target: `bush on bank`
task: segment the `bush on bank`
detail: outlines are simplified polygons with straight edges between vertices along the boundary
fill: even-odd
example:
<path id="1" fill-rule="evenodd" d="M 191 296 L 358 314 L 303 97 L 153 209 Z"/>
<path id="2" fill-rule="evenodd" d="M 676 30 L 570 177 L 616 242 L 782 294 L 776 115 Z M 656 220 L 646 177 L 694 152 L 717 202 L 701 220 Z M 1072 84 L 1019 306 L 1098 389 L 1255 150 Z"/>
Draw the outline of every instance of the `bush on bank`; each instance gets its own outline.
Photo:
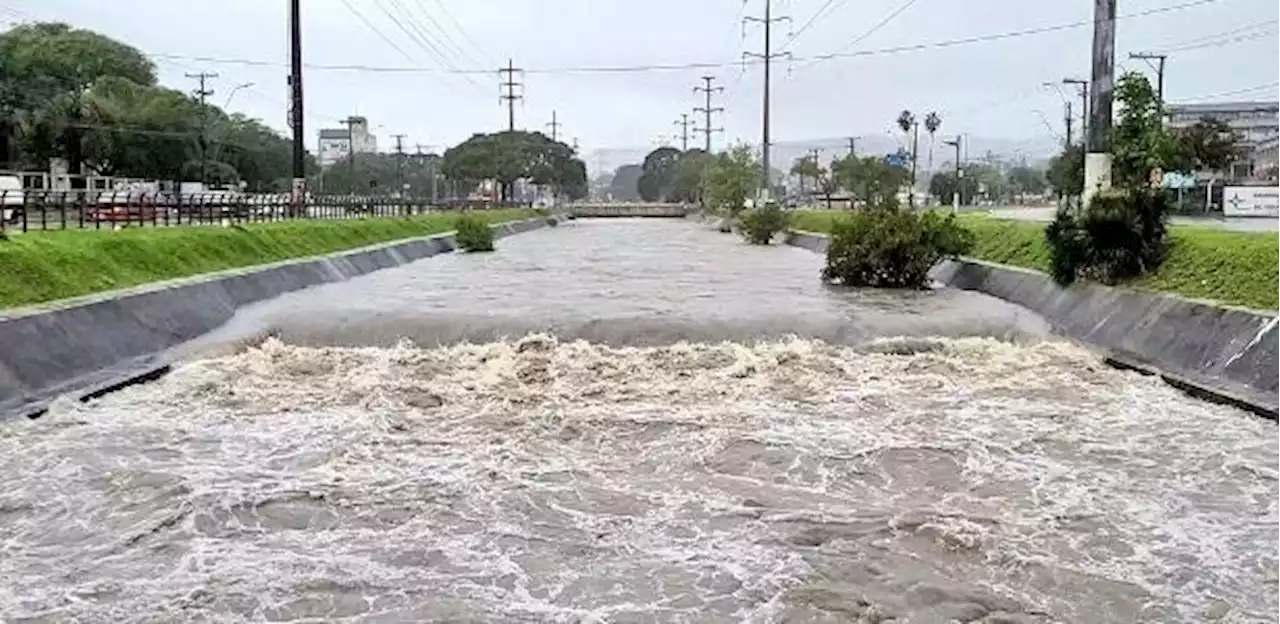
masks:
<path id="1" fill-rule="evenodd" d="M 953 215 L 934 212 L 918 212 L 887 205 L 862 211 L 849 212 L 848 216 L 831 222 L 830 239 L 822 276 L 824 280 L 849 286 L 891 288 L 923 288 L 929 283 L 928 271 L 938 262 L 944 258 L 966 253 L 973 245 L 972 235 L 959 224 Z"/>
<path id="2" fill-rule="evenodd" d="M 1262 310 L 1276 310 L 1280 299 L 1276 285 L 1280 278 L 1280 250 L 1274 232 L 1238 232 L 1209 227 L 1175 225 L 1169 228 L 1166 257 L 1154 274 L 1121 283 L 1125 287 L 1172 293 L 1193 299 L 1208 300 Z M 1050 253 L 1045 240 L 1044 224 L 1035 222 L 991 218 L 984 215 L 968 214 L 957 218 L 974 237 L 974 246 L 966 255 L 979 259 L 1048 273 L 1050 269 Z M 830 233 L 833 222 L 849 213 L 843 211 L 806 211 L 793 216 L 793 229 L 818 233 Z"/>
<path id="3" fill-rule="evenodd" d="M 1107 191 L 1095 197 L 1080 215 L 1068 209 L 1059 210 L 1054 221 L 1045 228 L 1045 238 L 1050 254 L 1050 274 L 1060 285 L 1068 285 L 1081 278 L 1107 284 L 1112 284 L 1154 273 L 1163 261 L 1167 252 L 1166 225 L 1167 203 L 1163 195 L 1143 189 Z"/>
<path id="4" fill-rule="evenodd" d="M 494 250 L 494 235 L 487 221 L 474 213 L 466 213 L 456 218 L 455 225 L 455 241 L 460 249 L 467 252 L 485 252 Z"/>
<path id="5" fill-rule="evenodd" d="M 348 220 L 300 220 L 272 223 L 248 224 L 233 228 L 199 226 L 127 228 L 117 231 L 77 230 L 11 233 L 8 240 L 0 240 L 0 308 L 30 305 L 184 277 L 342 251 L 402 239 L 448 232 L 454 227 L 454 216 L 446 212 L 407 218 L 383 218 Z M 506 209 L 475 213 L 490 223 L 533 218 L 537 214 L 527 209 Z"/>
<path id="6" fill-rule="evenodd" d="M 785 231 L 790 223 L 789 214 L 785 212 L 775 203 L 769 203 L 764 206 L 745 210 L 739 215 L 740 230 L 743 237 L 750 243 L 756 245 L 768 245 L 776 235 Z"/>

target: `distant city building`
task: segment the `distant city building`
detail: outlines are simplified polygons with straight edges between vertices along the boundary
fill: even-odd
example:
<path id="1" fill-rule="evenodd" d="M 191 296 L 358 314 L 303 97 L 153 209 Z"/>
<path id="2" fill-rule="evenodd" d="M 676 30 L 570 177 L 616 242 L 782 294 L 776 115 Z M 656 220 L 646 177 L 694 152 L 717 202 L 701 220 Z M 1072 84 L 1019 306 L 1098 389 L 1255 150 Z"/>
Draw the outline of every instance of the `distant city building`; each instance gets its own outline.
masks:
<path id="1" fill-rule="evenodd" d="M 351 142 L 355 143 L 355 153 L 373 153 L 377 151 L 376 137 L 369 133 L 367 119 L 362 117 L 354 117 L 350 120 L 350 128 L 326 129 L 321 129 L 319 133 L 318 161 L 321 166 L 329 166 L 346 158 L 351 149 Z"/>
<path id="2" fill-rule="evenodd" d="M 1246 156 L 1232 166 L 1229 177 L 1241 180 L 1258 180 L 1275 179 L 1276 139 L 1280 134 L 1280 103 L 1270 102 L 1229 102 L 1194 104 L 1168 105 L 1168 128 L 1173 129 L 1182 129 L 1193 125 L 1202 119 L 1208 118 L 1225 122 L 1241 136 L 1241 147 Z"/>

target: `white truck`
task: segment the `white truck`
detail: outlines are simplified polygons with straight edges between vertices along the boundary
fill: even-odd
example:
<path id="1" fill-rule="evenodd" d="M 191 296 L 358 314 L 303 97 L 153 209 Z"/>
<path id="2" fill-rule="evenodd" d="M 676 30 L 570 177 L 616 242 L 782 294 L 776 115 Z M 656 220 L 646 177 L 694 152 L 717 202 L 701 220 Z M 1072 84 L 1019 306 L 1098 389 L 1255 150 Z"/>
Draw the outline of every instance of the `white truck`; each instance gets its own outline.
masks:
<path id="1" fill-rule="evenodd" d="M 0 179 L 0 222 L 7 224 L 17 223 L 20 219 L 25 200 L 24 192 L 21 180 L 17 176 L 3 175 Z"/>

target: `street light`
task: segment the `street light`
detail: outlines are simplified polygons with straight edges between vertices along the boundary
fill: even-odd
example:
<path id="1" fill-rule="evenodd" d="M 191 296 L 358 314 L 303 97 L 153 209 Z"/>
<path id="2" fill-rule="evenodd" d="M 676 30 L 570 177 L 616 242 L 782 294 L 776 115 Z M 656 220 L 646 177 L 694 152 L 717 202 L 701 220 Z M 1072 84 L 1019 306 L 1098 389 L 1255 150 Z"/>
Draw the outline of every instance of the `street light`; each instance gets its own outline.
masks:
<path id="1" fill-rule="evenodd" d="M 231 101 L 238 91 L 242 89 L 248 88 L 254 86 L 254 82 L 249 82 L 238 85 L 231 90 L 225 102 L 223 107 L 224 109 L 228 108 Z"/>

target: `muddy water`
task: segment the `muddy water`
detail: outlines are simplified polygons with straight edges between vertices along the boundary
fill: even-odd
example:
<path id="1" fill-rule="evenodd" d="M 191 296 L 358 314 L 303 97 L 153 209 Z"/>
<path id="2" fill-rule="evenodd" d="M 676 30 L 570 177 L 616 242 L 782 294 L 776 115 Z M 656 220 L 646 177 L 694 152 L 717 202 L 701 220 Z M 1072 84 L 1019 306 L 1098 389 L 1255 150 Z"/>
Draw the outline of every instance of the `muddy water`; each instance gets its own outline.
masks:
<path id="1" fill-rule="evenodd" d="M 442 258 L 254 309 L 220 340 L 306 316 L 295 345 L 275 339 L 187 363 L 162 380 L 83 405 L 62 401 L 41 421 L 0 424 L 0 617 L 7 621 L 892 622 L 1274 622 L 1277 605 L 1277 459 L 1275 426 L 1231 409 L 1195 402 L 1151 379 L 1110 370 L 1079 348 L 1041 338 L 1035 322 L 981 299 L 839 295 L 798 280 L 787 288 L 769 280 L 817 268 L 815 259 L 786 250 L 743 250 L 682 224 L 587 226 L 677 255 L 696 243 L 724 262 L 701 265 L 702 280 L 673 273 L 663 287 L 656 276 L 691 259 L 656 260 L 633 279 L 603 255 L 583 280 L 613 289 L 612 308 L 589 286 L 548 287 L 571 264 L 575 238 L 549 231 L 541 240 L 562 243 L 522 279 L 507 275 L 526 248 L 511 238 L 490 258 Z M 393 309 L 401 329 L 425 342 L 431 329 L 472 337 L 559 320 L 562 333 L 599 336 L 597 343 L 538 335 L 478 345 L 381 345 L 391 333 L 357 321 L 367 309 Z M 805 332 L 829 337 L 673 344 L 646 319 L 666 313 L 691 336 L 783 331 L 786 294 L 807 304 L 791 313 Z M 455 285 L 460 280 L 544 291 L 542 306 L 524 299 L 478 308 L 492 294 Z M 427 285 L 449 290 L 462 309 L 433 313 Z M 643 311 L 643 286 L 686 289 Z M 987 324 L 951 321 L 987 305 Z M 881 338 L 885 331 L 951 338 Z M 486 263 L 491 272 L 464 273 L 468 263 Z"/>

